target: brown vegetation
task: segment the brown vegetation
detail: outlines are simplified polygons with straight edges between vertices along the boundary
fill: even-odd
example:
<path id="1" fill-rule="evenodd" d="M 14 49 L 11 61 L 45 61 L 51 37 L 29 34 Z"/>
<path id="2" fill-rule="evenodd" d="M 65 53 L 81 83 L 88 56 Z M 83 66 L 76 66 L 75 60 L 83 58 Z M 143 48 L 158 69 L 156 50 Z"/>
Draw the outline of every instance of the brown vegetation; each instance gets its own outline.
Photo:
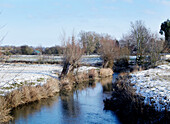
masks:
<path id="1" fill-rule="evenodd" d="M 113 73 L 112 69 L 108 68 L 101 68 L 99 74 L 101 78 L 103 78 L 108 77 L 113 75 Z"/>
<path id="2" fill-rule="evenodd" d="M 4 99 L 6 98 L 0 97 L 0 123 L 5 122 L 7 122 L 13 118 L 9 115 L 11 109 L 9 109 L 6 107 L 8 104 L 6 100 Z"/>
<path id="3" fill-rule="evenodd" d="M 101 43 L 101 47 L 100 52 L 101 50 L 101 56 L 104 62 L 103 63 L 103 67 L 106 68 L 112 68 L 114 63 L 114 60 L 118 58 L 120 55 L 120 49 L 118 44 L 116 40 L 114 40 L 109 36 L 108 35 L 103 37 L 102 36 Z"/>
<path id="4" fill-rule="evenodd" d="M 47 98 L 51 96 L 54 96 L 55 93 L 59 92 L 59 84 L 58 80 L 54 79 L 49 79 L 47 83 L 42 86 L 38 86 L 34 87 L 30 86 L 24 86 L 21 88 L 17 90 L 15 90 L 8 94 L 4 97 L 0 98 L 0 123 L 9 121 L 11 118 L 12 117 L 8 114 L 10 113 L 10 109 L 14 108 L 20 105 L 26 104 L 32 102 L 37 101 L 43 98 Z"/>

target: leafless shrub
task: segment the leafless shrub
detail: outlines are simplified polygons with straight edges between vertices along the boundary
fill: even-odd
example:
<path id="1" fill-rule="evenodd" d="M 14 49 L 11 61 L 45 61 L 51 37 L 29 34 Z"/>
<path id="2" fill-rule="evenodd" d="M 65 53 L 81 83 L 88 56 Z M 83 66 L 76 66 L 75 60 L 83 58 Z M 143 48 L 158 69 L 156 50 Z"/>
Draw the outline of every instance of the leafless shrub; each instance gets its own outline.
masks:
<path id="1" fill-rule="evenodd" d="M 107 67 L 112 68 L 113 66 L 114 60 L 118 58 L 120 55 L 120 49 L 118 45 L 116 40 L 113 40 L 110 36 L 106 35 L 108 36 L 104 36 L 101 40 L 101 51 L 100 49 L 101 53 L 101 57 L 102 57 L 104 62 L 103 65 L 104 68 L 109 68 Z"/>
<path id="2" fill-rule="evenodd" d="M 160 58 L 160 54 L 164 47 L 164 41 L 160 39 L 159 39 L 157 34 L 152 34 L 149 42 L 148 49 L 148 54 L 150 57 L 151 62 L 152 66 L 155 66 L 157 60 L 158 61 Z"/>
<path id="3" fill-rule="evenodd" d="M 103 78 L 108 77 L 113 75 L 113 72 L 111 68 L 101 68 L 99 72 L 101 78 Z"/>
<path id="4" fill-rule="evenodd" d="M 75 79 L 76 77 L 76 81 L 79 82 L 85 81 L 89 80 L 89 76 L 86 71 L 78 73 L 77 72 Z"/>

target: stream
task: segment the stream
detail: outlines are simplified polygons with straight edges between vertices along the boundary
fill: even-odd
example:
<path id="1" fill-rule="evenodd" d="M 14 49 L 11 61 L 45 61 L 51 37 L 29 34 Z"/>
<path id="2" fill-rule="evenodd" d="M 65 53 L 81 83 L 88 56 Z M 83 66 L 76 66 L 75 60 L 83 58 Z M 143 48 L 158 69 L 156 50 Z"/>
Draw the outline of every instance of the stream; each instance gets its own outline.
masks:
<path id="1" fill-rule="evenodd" d="M 77 88 L 71 93 L 68 95 L 61 95 L 57 94 L 56 96 L 46 99 L 43 99 L 37 102 L 22 106 L 15 109 L 11 113 L 14 118 L 15 119 L 9 123 L 14 124 L 119 124 L 120 122 L 115 114 L 111 111 L 107 111 L 103 109 L 104 107 L 103 99 L 111 97 L 112 89 L 112 84 L 115 80 L 118 75 L 119 74 L 114 74 L 112 79 L 109 78 L 100 80 L 101 81 L 91 82 L 87 83 L 85 86 L 81 86 Z"/>

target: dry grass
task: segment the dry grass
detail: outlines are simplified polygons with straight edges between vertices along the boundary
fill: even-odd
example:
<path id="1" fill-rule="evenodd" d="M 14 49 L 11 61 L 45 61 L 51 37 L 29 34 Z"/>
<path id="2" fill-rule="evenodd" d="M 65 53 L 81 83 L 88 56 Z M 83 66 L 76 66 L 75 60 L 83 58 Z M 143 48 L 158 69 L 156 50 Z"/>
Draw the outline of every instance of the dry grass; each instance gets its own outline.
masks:
<path id="1" fill-rule="evenodd" d="M 1 123 L 5 122 L 3 123 L 7 122 L 13 118 L 9 115 L 11 109 L 7 109 L 7 104 L 8 104 L 4 97 L 0 97 L 0 123 Z"/>
<path id="2" fill-rule="evenodd" d="M 47 98 L 55 95 L 55 93 L 59 92 L 59 81 L 55 79 L 49 79 L 47 83 L 42 86 L 38 86 L 34 87 L 30 86 L 24 86 L 17 90 L 15 90 L 8 94 L 3 98 L 0 98 L 0 123 L 6 122 L 10 120 L 11 118 L 10 113 L 10 109 L 14 108 L 20 105 L 26 104 L 31 102 L 38 101 L 43 98 Z"/>
<path id="3" fill-rule="evenodd" d="M 108 68 L 101 68 L 99 74 L 100 72 L 100 77 L 104 78 L 107 77 L 114 75 L 113 74 L 113 73 L 112 69 Z"/>

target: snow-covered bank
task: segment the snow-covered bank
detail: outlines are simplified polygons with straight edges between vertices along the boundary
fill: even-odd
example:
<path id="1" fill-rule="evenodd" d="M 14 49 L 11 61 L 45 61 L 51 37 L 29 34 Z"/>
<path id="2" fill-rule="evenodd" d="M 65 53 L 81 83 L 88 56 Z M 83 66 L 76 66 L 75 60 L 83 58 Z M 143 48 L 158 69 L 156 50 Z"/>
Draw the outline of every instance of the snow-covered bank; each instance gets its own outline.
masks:
<path id="1" fill-rule="evenodd" d="M 166 64 L 168 65 L 160 65 L 157 67 L 153 69 L 146 70 L 132 73 L 131 75 L 132 77 L 130 82 L 134 84 L 134 88 L 137 88 L 136 93 L 141 95 L 144 96 L 145 100 L 144 100 L 146 104 L 154 105 L 157 110 L 162 111 L 166 109 L 166 110 L 170 111 L 170 64 Z"/>
<path id="2" fill-rule="evenodd" d="M 63 67 L 60 65 L 41 64 L 0 64 L 0 95 L 5 95 L 5 93 L 7 93 L 19 88 L 20 87 L 24 85 L 30 85 L 32 86 L 41 85 L 41 86 L 46 83 L 48 79 L 53 78 L 58 79 L 58 75 L 61 73 Z M 78 72 L 88 72 L 88 70 L 95 69 L 100 69 L 96 67 L 84 66 L 83 66 L 78 68 Z M 75 69 L 75 74 L 77 71 L 77 69 Z"/>
<path id="3" fill-rule="evenodd" d="M 62 66 L 60 65 L 51 65 L 45 64 L 47 65 L 31 64 L 0 64 L 0 95 L 4 95 L 5 93 L 10 92 L 15 89 L 17 89 L 23 85 L 33 85 L 31 86 L 41 85 L 45 84 L 49 78 L 58 78 L 58 75 L 55 73 L 60 73 L 62 69 Z"/>

